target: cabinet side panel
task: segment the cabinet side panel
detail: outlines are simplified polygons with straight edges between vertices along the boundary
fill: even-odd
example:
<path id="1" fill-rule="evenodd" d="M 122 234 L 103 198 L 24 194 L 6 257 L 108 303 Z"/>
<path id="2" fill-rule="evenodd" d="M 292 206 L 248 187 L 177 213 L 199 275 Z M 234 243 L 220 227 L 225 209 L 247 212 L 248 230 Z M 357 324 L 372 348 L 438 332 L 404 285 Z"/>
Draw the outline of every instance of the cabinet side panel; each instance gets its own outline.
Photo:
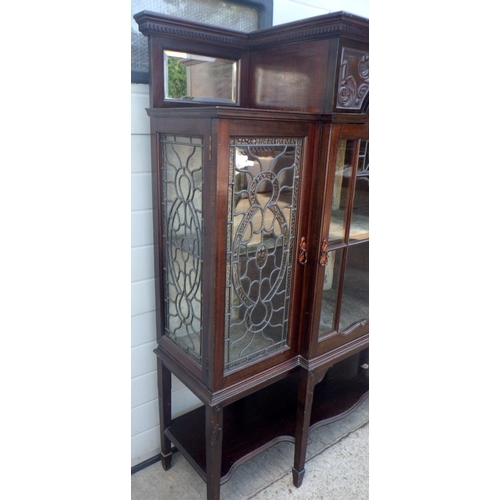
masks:
<path id="1" fill-rule="evenodd" d="M 165 314 L 165 334 L 199 363 L 201 362 L 202 344 L 201 329 L 202 325 L 203 217 L 202 204 L 203 168 L 203 137 L 160 134 L 162 199 L 162 229 L 163 251 L 165 294 L 164 310 Z"/>
<path id="2" fill-rule="evenodd" d="M 260 108 L 291 110 L 317 112 L 323 111 L 328 76 L 325 71 L 328 65 L 329 53 L 329 40 L 321 40 L 309 42 L 297 43 L 250 53 L 250 73 L 252 77 L 250 85 L 250 106 Z"/>

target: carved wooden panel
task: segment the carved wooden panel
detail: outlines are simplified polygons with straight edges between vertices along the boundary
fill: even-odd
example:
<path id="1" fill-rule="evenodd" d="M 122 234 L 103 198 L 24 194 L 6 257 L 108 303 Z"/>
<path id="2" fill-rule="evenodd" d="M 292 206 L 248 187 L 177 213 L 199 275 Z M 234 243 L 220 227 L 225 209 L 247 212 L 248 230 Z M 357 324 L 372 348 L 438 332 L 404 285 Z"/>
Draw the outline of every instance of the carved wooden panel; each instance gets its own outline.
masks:
<path id="1" fill-rule="evenodd" d="M 343 47 L 342 52 L 339 73 L 339 78 L 336 107 L 339 109 L 360 110 L 368 93 L 369 87 L 369 53 L 365 51 L 347 47 Z"/>

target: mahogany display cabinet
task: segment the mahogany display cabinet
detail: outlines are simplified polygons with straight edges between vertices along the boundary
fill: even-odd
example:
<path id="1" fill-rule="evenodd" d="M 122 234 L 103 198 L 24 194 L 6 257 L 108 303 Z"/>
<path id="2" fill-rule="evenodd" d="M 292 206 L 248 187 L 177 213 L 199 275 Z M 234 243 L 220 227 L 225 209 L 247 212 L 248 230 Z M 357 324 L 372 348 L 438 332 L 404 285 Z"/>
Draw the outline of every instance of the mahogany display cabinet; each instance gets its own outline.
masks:
<path id="1" fill-rule="evenodd" d="M 245 33 L 144 11 L 134 16 L 141 31 L 149 38 L 151 145 L 158 345 L 157 349 L 162 463 L 165 470 L 171 467 L 172 442 L 207 483 L 207 499 L 219 499 L 221 484 L 228 480 L 235 467 L 282 439 L 296 443 L 292 479 L 297 487 L 302 483 L 309 430 L 347 415 L 368 396 L 368 265 L 369 261 L 368 20 L 341 12 Z M 171 413 L 171 377 L 172 373 L 200 399 L 204 406 L 172 420 Z"/>

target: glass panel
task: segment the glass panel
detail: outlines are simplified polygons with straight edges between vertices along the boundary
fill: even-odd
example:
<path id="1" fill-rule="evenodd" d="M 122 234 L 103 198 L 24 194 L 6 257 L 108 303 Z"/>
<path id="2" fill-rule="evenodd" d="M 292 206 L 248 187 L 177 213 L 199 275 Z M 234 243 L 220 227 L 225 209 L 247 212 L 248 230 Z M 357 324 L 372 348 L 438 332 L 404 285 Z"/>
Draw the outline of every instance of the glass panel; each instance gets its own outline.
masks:
<path id="1" fill-rule="evenodd" d="M 299 182 L 302 139 L 256 139 L 232 138 L 230 150 L 230 175 L 228 217 L 228 249 L 226 281 L 225 371 L 239 368 L 258 358 L 286 347 L 287 343 L 292 271 L 295 237 L 296 212 Z"/>
<path id="2" fill-rule="evenodd" d="M 369 238 L 369 146 L 369 141 L 361 141 L 355 187 L 353 208 L 350 227 L 349 241 L 355 241 Z"/>
<path id="3" fill-rule="evenodd" d="M 332 201 L 330 222 L 329 235 L 329 242 L 336 242 L 344 241 L 345 233 L 345 214 L 347 206 L 350 181 L 352 175 L 355 158 L 355 152 L 356 140 L 343 140 L 339 141 L 336 163 L 333 194 Z"/>
<path id="4" fill-rule="evenodd" d="M 202 258 L 203 252 L 202 227 L 203 222 L 202 209 L 202 192 L 203 174 L 202 169 L 203 153 L 202 138 L 169 135 L 163 134 L 161 138 L 162 198 L 162 234 L 164 249 L 165 317 L 165 334 L 197 360 L 201 359 Z"/>
<path id="5" fill-rule="evenodd" d="M 319 338 L 335 330 L 335 316 L 337 301 L 338 285 L 342 259 L 343 250 L 336 250 L 328 252 L 328 262 L 325 268 L 325 275 L 323 289 L 321 312 L 319 331 Z"/>
<path id="6" fill-rule="evenodd" d="M 237 61 L 164 50 L 164 65 L 165 99 L 176 99 L 194 101 L 225 103 L 237 103 L 238 73 L 238 65 Z"/>
<path id="7" fill-rule="evenodd" d="M 347 262 L 344 279 L 340 319 L 339 331 L 345 330 L 352 324 L 369 317 L 369 288 L 368 284 L 369 270 L 369 241 L 360 244 L 354 245 L 348 247 Z"/>

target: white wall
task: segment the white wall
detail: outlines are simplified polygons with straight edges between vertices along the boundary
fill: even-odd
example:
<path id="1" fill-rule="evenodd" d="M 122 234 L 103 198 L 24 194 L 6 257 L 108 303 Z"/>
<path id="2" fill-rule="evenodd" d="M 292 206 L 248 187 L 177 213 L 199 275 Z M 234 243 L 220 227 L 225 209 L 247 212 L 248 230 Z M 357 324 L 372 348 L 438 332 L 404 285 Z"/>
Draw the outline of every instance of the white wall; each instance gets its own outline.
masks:
<path id="1" fill-rule="evenodd" d="M 131 361 L 132 439 L 131 454 L 133 466 L 159 454 L 159 425 L 156 374 L 156 357 L 153 353 L 156 338 L 155 321 L 152 215 L 150 160 L 150 135 L 149 118 L 145 110 L 149 105 L 148 85 L 132 84 L 131 97 L 132 129 L 131 176 L 131 227 L 132 299 L 131 340 L 132 348 Z M 368 18 L 368 0 L 274 0 L 274 25 L 323 14 L 342 10 Z M 197 398 L 174 377 L 173 381 L 172 410 L 174 417 L 190 410 L 201 404 Z"/>
<path id="2" fill-rule="evenodd" d="M 132 128 L 131 151 L 131 272 L 131 309 L 132 313 L 131 324 L 131 402 L 132 406 L 131 425 L 132 441 L 131 445 L 132 467 L 160 453 L 159 440 L 159 423 L 156 372 L 156 357 L 152 351 L 156 345 L 153 246 L 151 184 L 150 128 L 149 119 L 145 110 L 149 105 L 149 90 L 147 85 L 132 84 L 131 95 Z M 199 400 L 174 377 L 173 382 L 173 415 L 176 416 L 192 409 L 200 404 Z"/>

